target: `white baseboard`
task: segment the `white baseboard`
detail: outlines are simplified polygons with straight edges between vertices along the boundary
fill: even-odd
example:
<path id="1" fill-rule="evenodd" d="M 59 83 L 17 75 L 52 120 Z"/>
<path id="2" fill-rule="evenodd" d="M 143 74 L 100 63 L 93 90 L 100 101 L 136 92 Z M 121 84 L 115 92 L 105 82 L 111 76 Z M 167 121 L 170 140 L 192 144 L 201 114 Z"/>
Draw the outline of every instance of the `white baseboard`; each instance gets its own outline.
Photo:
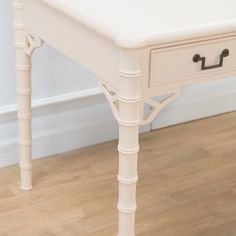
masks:
<path id="1" fill-rule="evenodd" d="M 116 123 L 112 116 L 111 112 L 107 103 L 99 88 L 95 88 L 76 92 L 37 100 L 32 102 L 33 112 L 33 159 L 35 159 L 87 146 L 111 140 L 117 138 L 117 128 Z M 17 163 L 19 157 L 17 139 L 18 133 L 17 114 L 17 106 L 13 104 L 14 105 L 5 106 L 0 108 L 0 167 Z"/>
<path id="2" fill-rule="evenodd" d="M 105 142 L 117 138 L 117 129 L 115 121 L 105 121 L 107 122 L 92 125 L 85 127 L 79 127 L 69 130 L 61 132 L 53 132 L 41 135 L 34 135 L 33 140 L 33 159 L 37 159 L 56 154 L 76 149 L 83 147 Z M 17 139 L 15 139 L 10 142 L 0 145 L 0 167 L 16 164 L 18 161 L 19 156 Z M 96 132 L 93 131 L 96 130 Z"/>
<path id="3" fill-rule="evenodd" d="M 96 88 L 39 100 L 33 102 L 33 158 L 35 159 L 87 146 L 112 140 L 118 138 L 118 126 L 104 97 L 99 90 Z M 220 93 L 211 93 L 206 91 L 205 96 L 192 96 L 191 99 L 184 97 L 171 104 L 162 111 L 152 124 L 152 128 L 148 125 L 142 128 L 142 132 L 175 124 L 236 110 L 236 90 Z M 0 167 L 7 166 L 18 162 L 17 126 L 16 109 L 16 105 L 9 106 L 0 108 Z"/>

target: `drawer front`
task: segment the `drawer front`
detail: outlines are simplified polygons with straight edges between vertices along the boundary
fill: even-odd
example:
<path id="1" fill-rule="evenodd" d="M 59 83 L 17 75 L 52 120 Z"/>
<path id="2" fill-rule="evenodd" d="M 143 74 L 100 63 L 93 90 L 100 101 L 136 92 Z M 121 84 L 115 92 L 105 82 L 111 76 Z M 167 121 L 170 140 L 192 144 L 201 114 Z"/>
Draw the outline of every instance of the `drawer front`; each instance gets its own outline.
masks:
<path id="1" fill-rule="evenodd" d="M 236 37 L 230 37 L 228 38 L 224 38 L 196 43 L 170 47 L 155 49 L 151 50 L 150 65 L 150 75 L 149 86 L 151 87 L 189 80 L 192 80 L 197 78 L 213 76 L 222 73 L 236 71 Z M 197 53 L 199 61 L 195 60 L 194 62 L 193 58 Z M 229 55 L 227 55 L 227 52 L 225 49 L 229 49 Z M 203 59 L 205 57 L 205 64 L 204 64 Z M 220 65 L 220 61 L 222 62 L 222 66 Z M 225 54 L 226 54 L 222 55 L 223 50 Z"/>

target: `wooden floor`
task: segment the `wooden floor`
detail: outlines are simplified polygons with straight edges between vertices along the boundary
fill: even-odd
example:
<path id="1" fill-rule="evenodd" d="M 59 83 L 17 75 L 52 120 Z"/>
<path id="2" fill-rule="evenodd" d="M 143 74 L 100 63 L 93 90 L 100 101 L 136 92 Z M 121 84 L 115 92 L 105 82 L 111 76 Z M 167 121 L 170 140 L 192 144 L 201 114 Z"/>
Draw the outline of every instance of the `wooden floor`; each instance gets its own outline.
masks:
<path id="1" fill-rule="evenodd" d="M 172 127 L 141 135 L 141 150 L 139 164 L 138 206 L 137 217 L 137 236 L 236 236 L 236 112 L 219 116 Z M 18 185 L 18 166 L 13 166 L 8 168 L 0 169 L 0 236 L 115 236 L 117 229 L 117 215 L 116 211 L 117 193 L 116 175 L 117 171 L 117 156 L 116 149 L 117 141 L 115 141 L 39 160 L 34 161 L 34 189 L 28 192 L 20 191 Z"/>

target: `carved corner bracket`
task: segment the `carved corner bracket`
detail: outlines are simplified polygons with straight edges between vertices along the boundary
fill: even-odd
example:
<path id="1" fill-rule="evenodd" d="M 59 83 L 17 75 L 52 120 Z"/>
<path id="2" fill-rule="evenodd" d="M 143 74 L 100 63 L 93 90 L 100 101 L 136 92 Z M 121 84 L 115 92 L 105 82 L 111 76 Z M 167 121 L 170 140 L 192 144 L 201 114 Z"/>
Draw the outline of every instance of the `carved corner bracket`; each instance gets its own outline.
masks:
<path id="1" fill-rule="evenodd" d="M 117 121 L 118 119 L 118 97 L 116 93 L 111 89 L 110 89 L 108 85 L 102 81 L 101 83 L 100 81 L 100 87 L 102 90 L 105 96 L 108 101 L 114 116 Z"/>
<path id="2" fill-rule="evenodd" d="M 156 101 L 152 98 L 148 98 L 148 99 L 143 101 L 143 108 L 141 109 L 144 109 L 144 104 L 147 104 L 150 108 L 150 112 L 146 115 L 142 112 L 143 113 L 142 117 L 143 117 L 141 122 L 140 125 L 144 125 L 152 122 L 158 113 L 165 107 L 173 101 L 178 97 L 180 93 L 180 89 L 178 89 L 180 88 L 174 89 L 167 94 L 169 95 L 160 101 Z M 118 96 L 106 83 L 102 81 L 100 84 L 100 86 L 104 94 L 108 101 L 114 116 L 118 121 L 119 119 L 118 109 L 119 107 L 119 101 Z"/>
<path id="3" fill-rule="evenodd" d="M 43 44 L 43 40 L 42 40 L 38 37 L 28 32 L 25 32 L 25 51 L 28 56 L 32 55 L 33 51 L 37 48 L 41 47 Z"/>
<path id="4" fill-rule="evenodd" d="M 165 107 L 173 101 L 178 97 L 180 93 L 180 89 L 173 89 L 169 94 L 169 95 L 160 101 L 155 101 L 154 99 L 150 98 L 145 101 L 144 102 L 150 107 L 150 111 L 149 112 L 146 116 L 145 118 L 143 115 L 143 121 L 142 119 L 141 125 L 144 125 L 152 122 L 158 113 Z"/>

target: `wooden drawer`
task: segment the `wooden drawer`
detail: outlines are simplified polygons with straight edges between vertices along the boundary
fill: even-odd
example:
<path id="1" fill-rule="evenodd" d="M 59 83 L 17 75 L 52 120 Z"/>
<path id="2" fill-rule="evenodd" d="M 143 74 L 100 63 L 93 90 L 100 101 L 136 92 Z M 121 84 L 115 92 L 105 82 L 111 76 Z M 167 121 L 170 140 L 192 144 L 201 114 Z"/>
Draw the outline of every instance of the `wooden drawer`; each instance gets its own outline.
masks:
<path id="1" fill-rule="evenodd" d="M 156 49 L 151 49 L 150 74 L 149 86 L 152 87 L 172 83 L 184 81 L 209 76 L 219 75 L 219 73 L 223 73 L 227 72 L 236 71 L 236 37 L 229 37 L 215 40 L 211 40 L 195 43 Z M 229 49 L 229 55 L 221 58 L 223 58 L 223 66 L 216 68 L 210 68 L 209 66 L 217 65 L 219 66 L 221 55 L 224 49 Z M 207 68 L 203 70 L 202 68 L 202 61 L 194 62 L 193 57 L 198 53 L 201 57 L 205 57 L 205 65 Z"/>

